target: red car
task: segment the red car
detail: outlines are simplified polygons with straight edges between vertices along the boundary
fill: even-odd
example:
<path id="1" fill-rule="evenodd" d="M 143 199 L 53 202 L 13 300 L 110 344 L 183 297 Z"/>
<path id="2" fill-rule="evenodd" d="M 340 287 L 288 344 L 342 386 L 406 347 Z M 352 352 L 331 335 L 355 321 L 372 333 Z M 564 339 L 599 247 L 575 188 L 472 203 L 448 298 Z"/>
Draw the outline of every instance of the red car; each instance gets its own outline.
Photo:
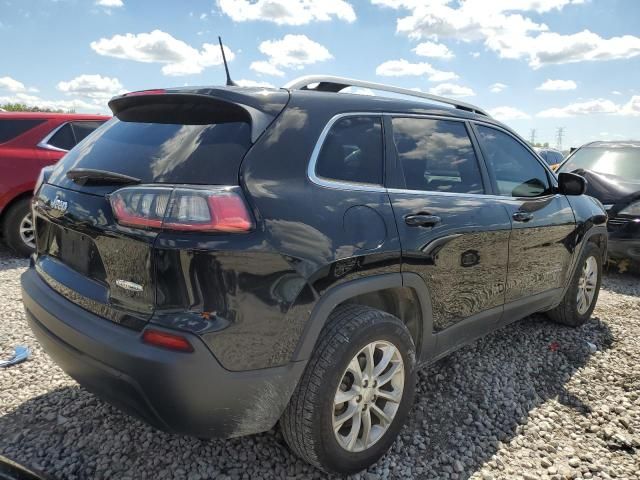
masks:
<path id="1" fill-rule="evenodd" d="M 42 168 L 55 163 L 81 140 L 107 120 L 109 116 L 49 113 L 0 112 L 0 223 L 4 240 L 13 250 L 22 255 L 29 255 L 35 247 L 33 227 L 31 218 L 30 201 L 35 183 Z"/>

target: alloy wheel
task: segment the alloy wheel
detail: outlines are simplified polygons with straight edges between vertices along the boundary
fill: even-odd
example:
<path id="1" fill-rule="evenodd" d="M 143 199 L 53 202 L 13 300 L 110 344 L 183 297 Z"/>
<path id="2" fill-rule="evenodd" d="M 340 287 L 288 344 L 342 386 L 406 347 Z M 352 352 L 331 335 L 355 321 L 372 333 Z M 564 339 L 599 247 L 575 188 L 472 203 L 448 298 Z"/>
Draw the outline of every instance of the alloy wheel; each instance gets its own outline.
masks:
<path id="1" fill-rule="evenodd" d="M 358 452 L 368 449 L 382 437 L 391 425 L 403 397 L 404 383 L 404 363 L 399 350 L 389 341 L 374 341 L 362 348 L 350 362 L 343 375 L 334 398 L 333 427 L 336 439 L 341 447 L 350 452 Z"/>
<path id="2" fill-rule="evenodd" d="M 30 248 L 35 250 L 35 233 L 33 223 L 33 218 L 31 213 L 26 214 L 20 222 L 19 229 L 19 234 L 22 242 Z"/>
<path id="3" fill-rule="evenodd" d="M 580 315 L 584 315 L 590 307 L 593 301 L 595 295 L 598 277 L 598 265 L 595 257 L 589 256 L 585 261 L 582 267 L 581 275 L 578 281 L 577 302 L 577 310 Z"/>

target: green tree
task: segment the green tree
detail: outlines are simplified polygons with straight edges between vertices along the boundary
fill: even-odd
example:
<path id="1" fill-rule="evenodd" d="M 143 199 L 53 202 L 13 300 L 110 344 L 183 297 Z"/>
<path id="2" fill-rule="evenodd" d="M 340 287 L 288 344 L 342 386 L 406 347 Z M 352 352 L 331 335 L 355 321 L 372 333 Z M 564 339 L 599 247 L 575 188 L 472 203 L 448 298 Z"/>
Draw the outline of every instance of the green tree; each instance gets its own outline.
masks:
<path id="1" fill-rule="evenodd" d="M 54 109 L 48 108 L 44 108 L 37 106 L 29 106 L 25 104 L 19 103 L 6 103 L 4 104 L 0 104 L 0 109 L 10 112 L 35 112 L 58 113 L 75 113 L 75 110 Z"/>

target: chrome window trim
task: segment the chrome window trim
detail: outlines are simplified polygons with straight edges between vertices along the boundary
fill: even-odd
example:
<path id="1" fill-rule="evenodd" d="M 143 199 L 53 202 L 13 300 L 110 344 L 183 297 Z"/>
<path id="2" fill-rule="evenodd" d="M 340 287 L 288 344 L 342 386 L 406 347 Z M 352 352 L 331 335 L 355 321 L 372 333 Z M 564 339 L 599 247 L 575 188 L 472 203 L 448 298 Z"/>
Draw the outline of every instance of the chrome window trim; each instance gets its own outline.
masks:
<path id="1" fill-rule="evenodd" d="M 465 123 L 475 122 L 500 130 L 509 135 L 522 144 L 519 139 L 506 129 L 499 126 L 494 123 L 444 115 L 434 114 L 424 114 L 393 112 L 346 112 L 334 115 L 327 123 L 323 129 L 313 149 L 307 170 L 307 176 L 311 182 L 321 187 L 349 191 L 363 191 L 379 193 L 386 193 L 433 196 L 448 196 L 462 198 L 473 198 L 502 200 L 539 199 L 555 195 L 551 194 L 538 197 L 515 197 L 503 195 L 448 192 L 441 192 L 395 188 L 389 188 L 379 185 L 346 182 L 317 176 L 315 170 L 318 157 L 327 135 L 334 124 L 340 119 L 351 116 L 403 117 L 457 121 Z M 530 147 L 524 146 L 530 151 Z M 534 154 L 534 158 L 539 158 Z M 547 172 L 551 170 L 546 168 Z"/>
<path id="2" fill-rule="evenodd" d="M 62 149 L 49 144 L 50 139 L 63 127 L 68 124 L 72 123 L 70 120 L 59 125 L 46 135 L 37 145 L 38 147 L 49 150 L 61 152 L 68 152 L 69 150 Z"/>
<path id="3" fill-rule="evenodd" d="M 316 174 L 316 164 L 325 140 L 330 130 L 337 121 L 343 118 L 354 116 L 370 116 L 379 117 L 382 121 L 382 114 L 374 112 L 348 112 L 335 115 L 329 120 L 323 129 L 316 143 L 312 152 L 307 171 L 307 175 L 311 182 L 323 187 L 328 188 L 354 191 L 385 192 L 388 190 L 382 185 L 348 182 L 321 177 Z"/>
<path id="4" fill-rule="evenodd" d="M 324 127 L 316 143 L 312 152 L 307 171 L 307 175 L 310 181 L 319 186 L 327 188 L 351 191 L 364 191 L 382 193 L 403 193 L 415 195 L 436 195 L 473 197 L 478 198 L 497 198 L 504 199 L 509 197 L 486 194 L 470 194 L 447 192 L 440 192 L 391 188 L 387 188 L 382 185 L 367 184 L 347 182 L 320 177 L 315 172 L 317 162 L 321 149 L 328 134 L 333 125 L 340 119 L 351 116 L 402 117 L 420 118 L 457 121 L 465 123 L 469 120 L 457 117 L 450 117 L 446 115 L 430 114 L 423 114 L 392 112 L 346 112 L 335 115 L 331 118 Z"/>
<path id="5" fill-rule="evenodd" d="M 443 192 L 420 190 L 415 190 L 395 188 L 388 188 L 387 191 L 389 193 L 401 194 L 418 195 L 428 195 L 447 196 L 454 197 L 471 198 L 494 199 L 506 200 L 511 199 L 516 197 L 511 197 L 489 194 L 460 193 L 454 192 Z"/>

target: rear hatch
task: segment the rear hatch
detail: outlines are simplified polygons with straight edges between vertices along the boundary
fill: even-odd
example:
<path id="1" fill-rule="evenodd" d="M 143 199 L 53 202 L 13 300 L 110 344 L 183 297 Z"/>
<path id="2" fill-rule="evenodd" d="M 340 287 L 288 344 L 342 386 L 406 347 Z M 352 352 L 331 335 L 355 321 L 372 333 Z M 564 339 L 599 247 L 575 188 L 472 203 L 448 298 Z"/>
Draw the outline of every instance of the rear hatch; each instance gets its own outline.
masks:
<path id="1" fill-rule="evenodd" d="M 203 94 L 196 91 L 153 91 L 118 97 L 110 102 L 114 117 L 80 143 L 59 162 L 46 182 L 38 191 L 34 205 L 37 250 L 36 269 L 48 284 L 69 300 L 98 315 L 138 330 L 152 317 L 155 305 L 156 283 L 154 272 L 153 244 L 164 225 L 162 219 L 170 197 L 184 191 L 208 192 L 215 191 L 218 196 L 227 195 L 238 184 L 239 166 L 246 152 L 284 106 L 289 95 L 285 92 L 273 90 L 258 100 L 246 89 L 221 89 Z M 114 197 L 120 202 L 136 203 L 136 214 L 144 215 L 146 223 L 127 222 L 114 214 Z M 199 199 L 180 197 L 181 208 L 198 209 L 185 200 Z M 177 216 L 173 224 L 186 228 Z M 152 219 L 158 212 L 162 213 L 157 221 Z"/>

